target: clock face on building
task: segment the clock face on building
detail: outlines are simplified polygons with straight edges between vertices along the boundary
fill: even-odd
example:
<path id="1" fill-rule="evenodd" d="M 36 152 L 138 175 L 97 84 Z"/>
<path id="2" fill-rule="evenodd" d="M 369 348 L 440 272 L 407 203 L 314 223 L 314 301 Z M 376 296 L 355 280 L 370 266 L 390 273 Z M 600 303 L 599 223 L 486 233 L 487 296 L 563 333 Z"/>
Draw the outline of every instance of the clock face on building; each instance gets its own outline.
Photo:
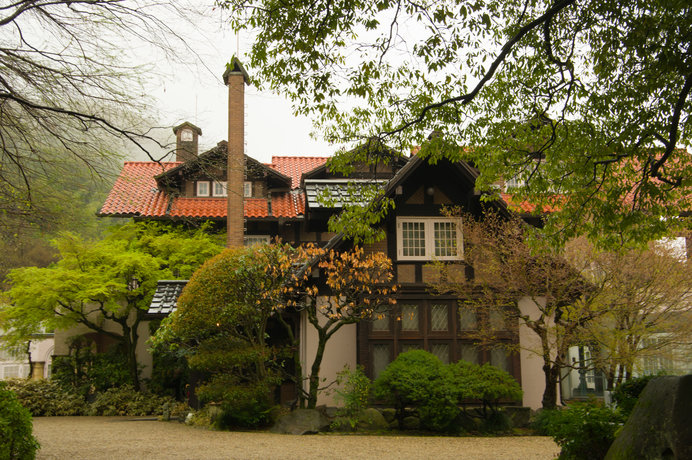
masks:
<path id="1" fill-rule="evenodd" d="M 186 128 L 182 130 L 181 135 L 181 141 L 185 142 L 189 142 L 193 141 L 193 133 L 191 129 Z"/>

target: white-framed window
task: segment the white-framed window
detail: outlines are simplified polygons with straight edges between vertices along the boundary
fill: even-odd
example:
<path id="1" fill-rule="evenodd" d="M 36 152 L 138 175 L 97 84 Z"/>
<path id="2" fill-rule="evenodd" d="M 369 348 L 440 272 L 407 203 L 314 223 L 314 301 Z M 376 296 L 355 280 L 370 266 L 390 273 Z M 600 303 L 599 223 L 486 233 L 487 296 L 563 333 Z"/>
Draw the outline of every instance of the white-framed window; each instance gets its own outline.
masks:
<path id="1" fill-rule="evenodd" d="M 256 245 L 261 244 L 269 244 L 271 239 L 269 235 L 245 235 L 244 240 L 244 245 L 247 247 Z"/>
<path id="2" fill-rule="evenodd" d="M 430 217 L 398 217 L 397 222 L 397 256 L 399 260 L 453 260 L 463 258 L 463 244 L 460 218 Z"/>
<path id="3" fill-rule="evenodd" d="M 227 195 L 227 181 L 214 181 L 213 183 L 213 187 L 212 194 L 214 197 L 226 197 Z"/>
<path id="4" fill-rule="evenodd" d="M 248 198 L 252 197 L 252 182 L 250 181 L 245 181 L 243 185 L 243 197 Z"/>
<path id="5" fill-rule="evenodd" d="M 196 195 L 199 197 L 206 197 L 210 196 L 210 191 L 209 182 L 207 181 L 198 181 L 196 184 Z"/>

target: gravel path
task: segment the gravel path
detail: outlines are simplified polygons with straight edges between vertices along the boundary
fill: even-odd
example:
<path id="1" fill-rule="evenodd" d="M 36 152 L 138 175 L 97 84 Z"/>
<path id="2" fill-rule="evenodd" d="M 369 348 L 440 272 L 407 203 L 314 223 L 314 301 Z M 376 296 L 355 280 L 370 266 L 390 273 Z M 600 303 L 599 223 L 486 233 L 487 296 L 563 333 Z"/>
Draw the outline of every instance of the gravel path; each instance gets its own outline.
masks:
<path id="1" fill-rule="evenodd" d="M 175 422 L 162 422 L 124 417 L 35 417 L 34 422 L 34 433 L 41 445 L 37 459 L 81 460 L 114 459 L 120 460 L 139 459 L 345 459 L 407 460 L 412 459 L 493 459 L 542 460 L 555 459 L 560 449 L 548 437 L 436 437 L 325 435 L 300 436 L 278 435 L 262 432 L 220 432 L 191 427 Z"/>

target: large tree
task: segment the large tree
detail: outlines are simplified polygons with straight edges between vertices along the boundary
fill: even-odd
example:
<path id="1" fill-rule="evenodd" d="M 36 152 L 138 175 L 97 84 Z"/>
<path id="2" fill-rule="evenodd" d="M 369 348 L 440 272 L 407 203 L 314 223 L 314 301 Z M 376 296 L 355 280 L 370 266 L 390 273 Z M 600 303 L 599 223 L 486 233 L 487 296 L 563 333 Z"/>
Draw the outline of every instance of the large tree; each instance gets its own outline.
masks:
<path id="1" fill-rule="evenodd" d="M 190 232 L 172 229 L 152 224 L 130 224 L 115 230 L 113 234 L 96 243 L 68 234 L 55 241 L 61 258 L 48 268 L 28 267 L 12 270 L 8 277 L 7 304 L 0 307 L 0 328 L 8 332 L 2 337 L 5 347 L 30 339 L 31 335 L 42 330 L 67 329 L 75 325 L 81 325 L 112 338 L 120 345 L 126 357 L 133 386 L 139 390 L 139 373 L 136 350 L 142 338 L 139 334 L 139 326 L 144 318 L 159 279 L 186 279 L 207 259 L 219 252 L 222 247 L 218 239 L 202 231 Z M 116 324 L 116 328 L 108 327 L 107 321 Z"/>
<path id="2" fill-rule="evenodd" d="M 169 21 L 176 13 L 176 3 L 163 3 L 145 0 L 21 0 L 3 5 L 0 10 L 0 216 L 13 215 L 28 218 L 45 209 L 40 190 L 42 184 L 62 175 L 70 175 L 75 161 L 87 166 L 93 175 L 103 174 L 125 149 L 123 141 L 143 150 L 151 150 L 153 138 L 141 117 L 149 112 L 142 82 L 151 77 L 156 68 L 138 63 L 136 49 L 151 46 L 163 51 L 170 58 L 176 55 L 175 50 L 185 49 L 185 43 Z"/>
<path id="3" fill-rule="evenodd" d="M 230 12 L 230 22 L 235 29 L 250 29 L 256 35 L 248 59 L 255 84 L 278 91 L 291 99 L 296 113 L 311 116 L 329 140 L 343 142 L 376 136 L 394 148 L 407 148 L 423 141 L 432 130 L 443 134 L 418 152 L 433 162 L 440 157 L 472 160 L 482 173 L 477 184 L 483 190 L 499 179 L 517 179 L 511 192 L 515 201 L 530 200 L 539 212 L 545 206 L 560 210 L 547 218 L 546 233 L 562 241 L 581 231 L 605 243 L 647 240 L 685 222 L 660 217 L 676 217 L 690 208 L 692 163 L 686 150 L 692 135 L 691 103 L 692 79 L 692 8 L 686 0 L 645 1 L 549 0 L 422 1 L 386 0 L 376 2 L 327 0 L 282 2 L 274 0 L 216 0 Z"/>
<path id="4" fill-rule="evenodd" d="M 464 261 L 472 270 L 472 276 L 467 276 L 464 269 L 457 264 L 434 263 L 441 273 L 440 279 L 430 285 L 435 293 L 451 293 L 460 298 L 462 307 L 475 314 L 477 326 L 475 340 L 478 346 L 489 348 L 503 346 L 497 339 L 502 331 L 512 331 L 518 335 L 517 327 L 526 327 L 530 334 L 516 345 L 508 345 L 509 351 L 516 352 L 520 349 L 540 357 L 545 383 L 541 407 L 551 409 L 557 406 L 557 386 L 562 377 L 562 371 L 571 366 L 568 355 L 569 347 L 582 343 L 585 336 L 584 327 L 604 313 L 595 307 L 589 296 L 594 287 L 586 284 L 582 273 L 588 266 L 569 265 L 560 253 L 546 250 L 539 253 L 533 251 L 527 242 L 528 232 L 525 224 L 519 219 L 507 219 L 488 211 L 483 217 L 463 216 L 464 242 Z"/>

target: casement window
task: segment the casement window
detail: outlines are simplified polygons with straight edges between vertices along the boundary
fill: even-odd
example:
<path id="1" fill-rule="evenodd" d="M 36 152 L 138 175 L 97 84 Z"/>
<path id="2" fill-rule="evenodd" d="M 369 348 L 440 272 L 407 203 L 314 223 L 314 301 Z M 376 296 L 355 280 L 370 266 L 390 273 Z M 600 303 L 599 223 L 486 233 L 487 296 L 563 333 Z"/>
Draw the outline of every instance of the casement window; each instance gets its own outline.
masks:
<path id="1" fill-rule="evenodd" d="M 444 363 L 448 363 L 463 360 L 476 364 L 488 363 L 508 372 L 518 378 L 520 371 L 516 356 L 507 351 L 517 342 L 516 328 L 509 325 L 507 320 L 500 321 L 498 308 L 481 313 L 454 300 L 429 298 L 430 299 L 399 299 L 396 307 L 391 311 L 370 322 L 365 347 L 368 351 L 367 364 L 368 374 L 375 379 L 398 354 L 416 349 L 425 350 L 435 355 Z M 494 333 L 496 344 L 486 344 L 482 346 L 477 345 L 479 329 L 490 325 L 502 327 Z"/>
<path id="2" fill-rule="evenodd" d="M 423 217 L 398 217 L 397 222 L 397 260 L 454 260 L 463 258 L 463 244 L 460 218 L 445 218 L 437 217 L 433 218 Z"/>
<path id="3" fill-rule="evenodd" d="M 260 244 L 269 244 L 271 239 L 269 235 L 245 235 L 244 240 L 244 245 L 247 247 L 254 246 Z"/>
<path id="4" fill-rule="evenodd" d="M 243 197 L 247 198 L 251 198 L 253 196 L 252 193 L 252 182 L 250 181 L 245 181 L 243 185 Z"/>
<path id="5" fill-rule="evenodd" d="M 208 181 L 198 181 L 196 184 L 196 196 L 201 197 L 206 197 L 210 196 L 210 186 Z"/>
<path id="6" fill-rule="evenodd" d="M 212 193 L 214 197 L 226 197 L 227 195 L 227 182 L 225 181 L 216 181 L 214 182 L 213 183 L 213 188 Z"/>

